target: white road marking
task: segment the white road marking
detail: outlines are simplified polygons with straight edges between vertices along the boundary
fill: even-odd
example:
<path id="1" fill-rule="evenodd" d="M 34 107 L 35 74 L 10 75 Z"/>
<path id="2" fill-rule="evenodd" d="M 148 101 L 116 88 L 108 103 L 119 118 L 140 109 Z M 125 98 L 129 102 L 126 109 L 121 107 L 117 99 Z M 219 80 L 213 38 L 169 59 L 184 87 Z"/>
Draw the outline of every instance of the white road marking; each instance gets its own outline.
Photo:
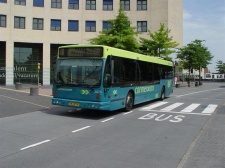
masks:
<path id="1" fill-rule="evenodd" d="M 165 111 L 170 111 L 182 105 L 183 104 L 185 103 L 175 103 L 171 105 L 160 110 Z"/>
<path id="2" fill-rule="evenodd" d="M 34 144 L 30 145 L 20 149 L 21 151 L 24 150 L 37 146 L 51 141 L 52 140 L 47 140 Z"/>
<path id="3" fill-rule="evenodd" d="M 123 115 L 126 115 L 132 113 L 134 111 L 130 111 L 130 112 L 123 113 Z"/>
<path id="4" fill-rule="evenodd" d="M 190 113 L 191 112 L 199 106 L 200 106 L 200 104 L 196 104 L 194 103 L 190 105 L 189 106 L 182 110 L 181 111 L 181 112 L 185 112 Z"/>
<path id="5" fill-rule="evenodd" d="M 169 102 L 160 102 L 155 104 L 142 108 L 144 110 L 151 110 L 152 109 L 160 106 L 168 103 Z"/>
<path id="6" fill-rule="evenodd" d="M 178 98 L 190 95 L 199 93 L 203 92 L 207 92 L 217 90 L 224 89 L 222 88 L 218 88 L 216 89 L 207 90 L 196 92 L 194 92 L 182 95 L 177 96 L 176 98 Z"/>
<path id="7" fill-rule="evenodd" d="M 41 107 L 45 108 L 50 109 L 50 107 L 48 107 L 37 104 L 31 102 L 25 101 L 18 99 L 6 96 L 2 95 L 0 95 L 2 97 L 3 97 L 14 100 L 22 102 L 29 104 L 30 104 Z"/>
<path id="8" fill-rule="evenodd" d="M 115 118 L 113 117 L 102 121 L 101 122 L 103 123 L 111 120 Z"/>
<path id="9" fill-rule="evenodd" d="M 212 114 L 214 112 L 218 105 L 213 104 L 209 104 L 204 110 L 202 113 L 205 114 Z"/>
<path id="10" fill-rule="evenodd" d="M 154 110 L 145 110 L 147 111 L 158 112 L 162 113 L 166 113 L 179 114 L 188 114 L 199 115 L 208 116 L 212 114 L 210 113 L 211 114 L 203 113 L 196 113 L 190 112 L 192 113 L 182 112 L 168 111 Z"/>
<path id="11" fill-rule="evenodd" d="M 73 133 L 78 132 L 80 131 L 88 128 L 92 126 L 87 126 L 73 131 L 72 130 Z"/>

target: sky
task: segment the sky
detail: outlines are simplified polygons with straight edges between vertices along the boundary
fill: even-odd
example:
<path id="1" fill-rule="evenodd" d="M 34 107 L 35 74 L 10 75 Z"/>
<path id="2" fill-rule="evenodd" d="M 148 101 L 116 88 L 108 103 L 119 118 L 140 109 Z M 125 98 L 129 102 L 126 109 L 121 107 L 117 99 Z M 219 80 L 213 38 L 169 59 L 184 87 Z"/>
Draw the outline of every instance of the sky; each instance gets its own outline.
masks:
<path id="1" fill-rule="evenodd" d="M 196 39 L 201 40 L 206 40 L 203 42 L 204 46 L 208 48 L 208 49 L 214 57 L 211 62 L 208 66 L 210 72 L 216 72 L 216 63 L 219 59 L 225 63 L 225 0 L 183 0 L 183 47 L 190 43 Z"/>

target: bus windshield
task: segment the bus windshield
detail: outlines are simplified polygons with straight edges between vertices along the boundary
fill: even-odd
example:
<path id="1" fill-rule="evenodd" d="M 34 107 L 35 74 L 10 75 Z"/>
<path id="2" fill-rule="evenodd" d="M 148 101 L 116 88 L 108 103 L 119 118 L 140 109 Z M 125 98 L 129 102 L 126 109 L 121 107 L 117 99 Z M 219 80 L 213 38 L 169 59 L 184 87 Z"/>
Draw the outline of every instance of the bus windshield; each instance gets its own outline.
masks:
<path id="1" fill-rule="evenodd" d="M 59 86 L 66 85 L 70 85 L 84 87 L 99 87 L 100 85 L 102 70 L 103 61 L 100 59 L 74 58 L 72 59 L 60 59 L 58 60 L 55 68 L 54 79 L 54 84 Z"/>

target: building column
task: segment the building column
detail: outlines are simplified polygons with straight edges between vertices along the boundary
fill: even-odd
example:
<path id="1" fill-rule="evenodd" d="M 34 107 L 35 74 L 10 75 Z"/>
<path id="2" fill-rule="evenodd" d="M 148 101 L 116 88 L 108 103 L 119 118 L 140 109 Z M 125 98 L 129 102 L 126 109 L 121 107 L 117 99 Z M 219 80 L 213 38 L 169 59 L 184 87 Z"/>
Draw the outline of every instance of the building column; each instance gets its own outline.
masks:
<path id="1" fill-rule="evenodd" d="M 14 85 L 14 42 L 10 41 L 6 41 L 6 65 L 5 69 L 6 73 L 6 86 L 9 86 Z"/>
<path id="2" fill-rule="evenodd" d="M 50 43 L 43 43 L 43 85 L 50 85 Z"/>

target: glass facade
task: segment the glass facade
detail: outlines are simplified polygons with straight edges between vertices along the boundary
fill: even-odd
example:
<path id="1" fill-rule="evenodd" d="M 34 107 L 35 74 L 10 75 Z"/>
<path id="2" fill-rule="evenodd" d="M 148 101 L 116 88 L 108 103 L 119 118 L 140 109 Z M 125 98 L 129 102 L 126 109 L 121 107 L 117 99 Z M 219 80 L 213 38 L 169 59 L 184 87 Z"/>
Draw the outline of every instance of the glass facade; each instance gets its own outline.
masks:
<path id="1" fill-rule="evenodd" d="M 5 84 L 5 79 L 6 75 L 5 77 L 6 73 L 5 71 L 6 63 L 5 65 L 6 61 L 6 42 L 0 42 L 0 85 Z"/>
<path id="2" fill-rule="evenodd" d="M 42 71 L 43 59 L 42 55 L 43 51 L 43 45 L 41 44 L 21 43 L 15 43 L 14 46 L 14 83 L 19 82 L 23 83 L 36 84 L 38 83 L 38 63 L 40 63 L 41 69 L 40 67 L 39 74 L 39 83 L 42 83 L 42 76 L 43 72 Z"/>

